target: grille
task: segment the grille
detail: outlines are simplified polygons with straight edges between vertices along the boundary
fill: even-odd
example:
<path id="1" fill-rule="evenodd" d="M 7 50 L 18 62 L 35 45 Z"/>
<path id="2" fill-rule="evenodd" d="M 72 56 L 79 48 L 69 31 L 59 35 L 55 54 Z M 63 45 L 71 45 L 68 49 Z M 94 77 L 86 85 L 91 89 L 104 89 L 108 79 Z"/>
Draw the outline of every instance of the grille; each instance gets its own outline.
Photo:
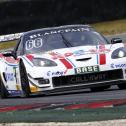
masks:
<path id="1" fill-rule="evenodd" d="M 64 86 L 71 85 L 87 84 L 90 83 L 101 82 L 114 80 L 121 79 L 123 78 L 123 74 L 122 69 L 119 69 L 115 70 L 108 71 L 98 72 L 85 74 L 81 74 L 73 75 L 65 76 L 53 77 L 52 79 L 54 87 Z"/>

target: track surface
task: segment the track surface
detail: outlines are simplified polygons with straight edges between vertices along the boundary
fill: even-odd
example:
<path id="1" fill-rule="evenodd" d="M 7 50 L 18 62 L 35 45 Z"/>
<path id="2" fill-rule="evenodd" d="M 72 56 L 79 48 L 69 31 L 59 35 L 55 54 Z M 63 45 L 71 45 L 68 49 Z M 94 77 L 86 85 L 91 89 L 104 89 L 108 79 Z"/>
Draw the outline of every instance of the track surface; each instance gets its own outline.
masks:
<path id="1" fill-rule="evenodd" d="M 18 97 L 14 98 L 0 99 L 0 106 L 5 106 L 3 105 L 12 106 L 18 105 L 33 104 L 42 103 L 47 104 L 51 104 L 64 103 L 62 104 L 67 103 L 86 103 L 99 101 L 103 100 L 108 101 L 106 100 L 121 99 L 125 99 L 126 97 L 126 90 L 120 90 L 116 87 L 118 86 L 112 86 L 111 88 L 105 91 L 99 92 L 92 92 L 88 89 L 83 90 L 69 93 L 61 94 L 56 94 L 45 96 L 33 96 L 30 98 L 20 98 Z"/>

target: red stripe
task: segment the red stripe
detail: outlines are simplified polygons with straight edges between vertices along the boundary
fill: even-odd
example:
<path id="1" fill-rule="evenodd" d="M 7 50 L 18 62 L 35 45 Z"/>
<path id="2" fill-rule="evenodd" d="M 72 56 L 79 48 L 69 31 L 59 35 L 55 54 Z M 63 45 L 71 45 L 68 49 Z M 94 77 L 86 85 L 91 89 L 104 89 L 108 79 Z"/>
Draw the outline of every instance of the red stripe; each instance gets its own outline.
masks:
<path id="1" fill-rule="evenodd" d="M 26 55 L 26 56 L 31 62 L 33 60 L 34 56 L 30 54 Z"/>
<path id="2" fill-rule="evenodd" d="M 34 104 L 24 105 L 10 106 L 5 106 L 0 108 L 0 113 L 3 112 L 15 111 L 24 110 L 28 110 L 38 108 L 44 108 L 50 106 L 50 104 L 43 104 L 39 103 L 41 104 L 37 103 L 39 104 Z"/>
<path id="3" fill-rule="evenodd" d="M 67 69 L 72 69 L 74 67 L 65 59 L 59 59 L 65 66 Z"/>
<path id="4" fill-rule="evenodd" d="M 3 56 L 3 54 L 0 54 L 0 58 L 4 57 Z"/>
<path id="5" fill-rule="evenodd" d="M 125 105 L 126 103 L 126 99 L 117 99 L 117 100 L 103 101 L 89 103 L 83 104 L 75 104 L 68 106 L 64 107 L 65 110 L 78 109 L 91 108 L 98 108 L 111 107 Z"/>
<path id="6" fill-rule="evenodd" d="M 104 54 L 99 54 L 100 61 L 100 65 L 106 64 L 106 55 L 103 53 Z M 99 48 L 100 52 L 103 52 L 105 51 L 105 46 L 106 45 L 103 44 L 99 45 Z"/>
<path id="7" fill-rule="evenodd" d="M 105 54 L 101 54 L 99 55 L 100 59 L 100 65 L 106 64 L 106 55 Z"/>

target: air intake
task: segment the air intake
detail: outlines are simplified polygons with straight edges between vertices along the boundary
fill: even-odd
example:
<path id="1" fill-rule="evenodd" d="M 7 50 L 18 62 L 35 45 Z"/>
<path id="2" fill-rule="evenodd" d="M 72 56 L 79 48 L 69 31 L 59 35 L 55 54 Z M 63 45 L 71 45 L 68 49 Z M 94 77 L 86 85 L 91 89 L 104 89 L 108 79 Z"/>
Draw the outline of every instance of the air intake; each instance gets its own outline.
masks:
<path id="1" fill-rule="evenodd" d="M 91 57 L 87 58 L 76 59 L 76 61 L 86 61 L 91 59 Z"/>

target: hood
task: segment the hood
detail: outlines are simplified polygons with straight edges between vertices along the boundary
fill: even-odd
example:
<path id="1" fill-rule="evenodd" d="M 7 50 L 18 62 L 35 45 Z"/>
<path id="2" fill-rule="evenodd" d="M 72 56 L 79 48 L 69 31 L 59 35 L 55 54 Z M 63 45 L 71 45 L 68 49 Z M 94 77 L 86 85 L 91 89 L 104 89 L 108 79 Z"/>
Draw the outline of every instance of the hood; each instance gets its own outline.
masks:
<path id="1" fill-rule="evenodd" d="M 106 64 L 106 59 L 110 59 L 111 54 L 113 50 L 114 50 L 120 46 L 121 46 L 123 45 L 118 45 L 118 47 L 115 43 L 115 45 L 109 44 L 105 45 L 101 45 L 89 46 L 81 46 L 73 47 L 69 48 L 57 49 L 47 52 L 43 54 L 34 54 L 34 57 L 39 57 L 40 59 L 40 57 L 49 59 L 54 61 L 58 63 L 60 61 L 58 60 L 64 59 L 68 61 L 72 66 L 76 68 L 77 67 L 89 66 L 100 65 Z"/>
<path id="2" fill-rule="evenodd" d="M 47 52 L 43 54 L 34 54 L 34 57 L 40 57 L 50 59 L 56 61 L 54 62 L 58 62 L 59 59 L 65 59 L 71 64 L 75 67 L 90 66 L 99 64 L 98 63 L 98 55 L 101 53 L 109 53 L 111 46 L 111 44 L 107 45 L 103 45 L 91 46 L 83 46 L 73 47 L 69 48 L 57 49 Z"/>

